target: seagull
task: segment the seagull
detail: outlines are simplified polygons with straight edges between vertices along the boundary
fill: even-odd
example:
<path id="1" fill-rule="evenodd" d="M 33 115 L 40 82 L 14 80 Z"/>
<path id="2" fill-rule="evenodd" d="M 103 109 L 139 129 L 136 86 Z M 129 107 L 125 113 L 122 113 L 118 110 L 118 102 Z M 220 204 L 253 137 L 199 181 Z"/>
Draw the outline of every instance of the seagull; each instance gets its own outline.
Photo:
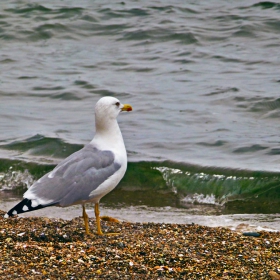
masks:
<path id="1" fill-rule="evenodd" d="M 23 195 L 23 200 L 11 209 L 5 215 L 6 218 L 19 214 L 51 206 L 67 207 L 73 205 L 82 204 L 82 216 L 84 220 L 86 234 L 90 234 L 88 218 L 85 207 L 85 204 L 90 202 L 95 204 L 95 213 L 97 228 L 97 234 L 102 235 L 99 212 L 99 203 L 100 199 L 115 188 L 123 177 L 126 171 L 127 165 L 127 155 L 122 135 L 117 120 L 119 113 L 123 111 L 132 111 L 131 105 L 127 104 L 122 104 L 117 98 L 107 96 L 102 98 L 96 103 L 95 110 L 95 123 L 96 131 L 93 140 L 88 144 L 62 161 L 50 172 L 46 174 L 33 184 Z"/>

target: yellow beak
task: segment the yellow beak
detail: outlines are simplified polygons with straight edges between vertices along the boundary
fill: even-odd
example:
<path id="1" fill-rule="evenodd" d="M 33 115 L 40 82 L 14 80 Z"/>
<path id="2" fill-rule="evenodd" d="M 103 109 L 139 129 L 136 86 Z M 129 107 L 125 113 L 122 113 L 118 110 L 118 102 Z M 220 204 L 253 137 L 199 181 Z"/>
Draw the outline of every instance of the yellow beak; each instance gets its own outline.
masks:
<path id="1" fill-rule="evenodd" d="M 122 106 L 121 111 L 132 111 L 132 106 L 128 104 L 123 104 L 123 108 Z"/>

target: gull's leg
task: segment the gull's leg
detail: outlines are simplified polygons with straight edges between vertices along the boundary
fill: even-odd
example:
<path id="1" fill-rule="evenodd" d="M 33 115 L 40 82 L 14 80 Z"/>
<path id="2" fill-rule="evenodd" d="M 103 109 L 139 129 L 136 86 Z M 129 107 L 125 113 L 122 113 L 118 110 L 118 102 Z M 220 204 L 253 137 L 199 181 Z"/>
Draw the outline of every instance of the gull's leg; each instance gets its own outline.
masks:
<path id="1" fill-rule="evenodd" d="M 101 216 L 101 218 L 100 216 L 101 220 L 111 222 L 119 223 L 121 222 L 117 219 L 109 216 Z"/>
<path id="2" fill-rule="evenodd" d="M 95 214 L 96 218 L 97 232 L 98 235 L 103 235 L 103 233 L 101 229 L 100 221 L 102 217 L 99 216 L 100 213 L 99 208 L 99 203 L 96 203 L 95 206 Z M 115 235 L 119 233 L 117 233 L 105 233 L 105 235 Z M 119 220 L 114 219 L 117 221 Z M 107 217 L 106 215 L 105 217 Z M 109 216 L 108 218 L 110 218 Z"/>
<path id="3" fill-rule="evenodd" d="M 83 206 L 83 217 L 85 225 L 85 230 L 87 235 L 91 234 L 90 233 L 89 228 L 89 223 L 88 216 L 85 209 L 85 205 L 83 203 L 82 208 Z"/>
<path id="4" fill-rule="evenodd" d="M 99 203 L 96 203 L 95 206 L 95 214 L 96 220 L 97 230 L 97 234 L 99 235 L 103 235 L 103 233 L 101 229 L 100 220 L 100 215 L 99 217 L 100 212 L 99 209 Z"/>

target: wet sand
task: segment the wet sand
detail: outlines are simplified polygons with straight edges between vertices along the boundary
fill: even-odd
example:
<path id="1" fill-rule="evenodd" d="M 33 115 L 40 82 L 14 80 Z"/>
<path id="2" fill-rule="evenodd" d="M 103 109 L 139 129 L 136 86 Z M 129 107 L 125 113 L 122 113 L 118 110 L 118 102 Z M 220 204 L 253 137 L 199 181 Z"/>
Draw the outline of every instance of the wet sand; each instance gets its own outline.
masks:
<path id="1" fill-rule="evenodd" d="M 95 221 L 92 217 L 89 224 L 93 234 L 89 236 L 85 235 L 83 220 L 79 217 L 72 220 L 53 219 L 38 217 L 20 218 L 16 217 L 7 219 L 3 218 L 4 212 L 0 211 L 0 224 L 0 277 L 14 279 L 26 278 L 31 279 L 280 279 L 280 232 L 270 232 L 262 231 L 258 232 L 259 237 L 247 236 L 243 233 L 220 227 L 209 227 L 192 224 L 136 223 L 123 222 L 117 223 L 102 221 L 102 228 L 105 233 L 117 231 L 118 235 L 107 235 L 99 236 L 95 234 Z"/>
<path id="2" fill-rule="evenodd" d="M 193 223 L 204 226 L 217 227 L 224 227 L 240 231 L 257 231 L 261 230 L 274 231 L 280 231 L 280 214 L 239 214 L 225 215 L 217 214 L 217 208 L 203 205 L 192 205 L 189 209 L 170 207 L 149 207 L 144 205 L 134 206 L 109 207 L 105 204 L 101 202 L 100 207 L 101 215 L 111 216 L 120 220 L 128 222 L 150 223 L 160 223 L 191 224 Z M 24 213 L 19 216 L 23 217 L 46 217 L 50 218 L 70 220 L 81 215 L 82 210 L 80 205 L 76 205 L 64 208 L 58 207 L 50 207 L 31 212 Z M 7 211 L 21 200 L 17 200 L 11 199 L 9 200 L 0 200 L 1 210 Z M 93 218 L 95 217 L 93 204 L 87 204 L 86 207 L 89 217 Z"/>

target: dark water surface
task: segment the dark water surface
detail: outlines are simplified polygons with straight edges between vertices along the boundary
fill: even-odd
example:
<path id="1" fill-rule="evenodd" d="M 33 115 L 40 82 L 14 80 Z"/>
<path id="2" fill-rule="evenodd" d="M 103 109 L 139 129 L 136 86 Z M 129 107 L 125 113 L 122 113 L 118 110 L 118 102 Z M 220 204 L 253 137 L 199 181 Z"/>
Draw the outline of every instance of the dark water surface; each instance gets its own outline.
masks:
<path id="1" fill-rule="evenodd" d="M 112 95 L 133 106 L 134 112 L 118 116 L 128 152 L 129 164 L 127 174 L 118 188 L 104 200 L 104 207 L 153 207 L 160 212 L 170 206 L 171 212 L 187 210 L 185 216 L 200 214 L 211 215 L 263 214 L 274 215 L 280 212 L 280 99 L 279 95 L 280 79 L 279 33 L 280 27 L 280 6 L 277 2 L 245 1 L 122 1 L 113 3 L 109 1 L 4 1 L 0 5 L 0 190 L 0 200 L 5 201 L 18 200 L 26 186 L 49 170 L 60 160 L 78 149 L 91 140 L 94 134 L 94 104 L 101 96 Z"/>

